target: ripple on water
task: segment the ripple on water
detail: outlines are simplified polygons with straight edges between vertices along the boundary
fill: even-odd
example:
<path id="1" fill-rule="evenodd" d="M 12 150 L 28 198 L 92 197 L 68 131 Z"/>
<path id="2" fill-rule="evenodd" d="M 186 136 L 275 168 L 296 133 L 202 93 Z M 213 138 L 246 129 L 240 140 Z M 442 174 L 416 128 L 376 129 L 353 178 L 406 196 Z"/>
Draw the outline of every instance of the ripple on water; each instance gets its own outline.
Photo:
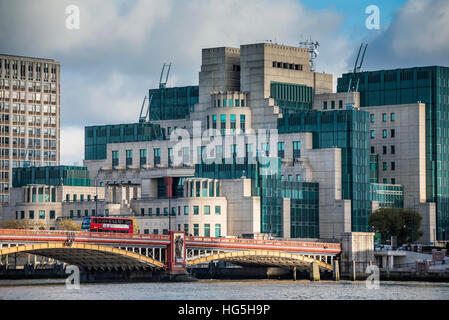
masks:
<path id="1" fill-rule="evenodd" d="M 80 290 L 67 290 L 64 285 L 41 280 L 40 282 L 29 282 L 25 281 L 15 282 L 0 281 L 0 299 L 18 300 L 23 299 L 39 300 L 43 299 L 56 300 L 76 300 L 80 299 L 93 300 L 125 300 L 129 299 L 138 300 L 186 300 L 190 299 L 209 300 L 247 300 L 320 300 L 325 299 L 336 300 L 340 299 L 351 300 L 378 300 L 419 299 L 430 300 L 449 299 L 449 283 L 401 282 L 381 281 L 379 289 L 368 289 L 363 281 L 354 282 L 346 281 L 335 282 L 329 281 L 311 282 L 304 280 L 297 281 L 271 280 L 243 281 L 228 281 L 208 280 L 191 283 L 138 283 L 92 284 L 81 284 Z"/>

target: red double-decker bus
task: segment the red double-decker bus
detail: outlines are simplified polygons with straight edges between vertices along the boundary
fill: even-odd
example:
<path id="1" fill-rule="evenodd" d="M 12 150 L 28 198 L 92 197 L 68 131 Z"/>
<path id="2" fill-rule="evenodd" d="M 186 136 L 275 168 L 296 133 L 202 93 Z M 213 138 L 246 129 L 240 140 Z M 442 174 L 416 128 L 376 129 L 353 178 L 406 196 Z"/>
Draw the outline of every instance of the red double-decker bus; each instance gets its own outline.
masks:
<path id="1" fill-rule="evenodd" d="M 123 218 L 105 217 L 90 217 L 88 218 L 84 218 L 83 220 L 81 229 L 84 231 L 97 232 L 120 233 L 133 234 L 134 230 L 133 221 L 132 219 Z"/>

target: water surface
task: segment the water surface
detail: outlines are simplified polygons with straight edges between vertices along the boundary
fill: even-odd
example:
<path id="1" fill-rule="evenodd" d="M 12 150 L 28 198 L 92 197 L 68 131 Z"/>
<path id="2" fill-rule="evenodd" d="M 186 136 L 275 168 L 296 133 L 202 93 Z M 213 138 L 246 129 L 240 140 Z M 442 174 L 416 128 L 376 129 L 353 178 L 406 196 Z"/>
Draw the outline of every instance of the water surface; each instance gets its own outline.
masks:
<path id="1" fill-rule="evenodd" d="M 405 282 L 381 281 L 379 289 L 368 289 L 363 281 L 352 282 L 348 281 L 333 282 L 329 281 L 311 282 L 307 280 L 294 281 L 282 280 L 259 280 L 239 281 L 203 280 L 198 282 L 182 283 L 125 283 L 103 284 L 81 284 L 79 290 L 68 290 L 61 280 L 23 280 L 19 281 L 7 280 L 0 280 L 0 299 L 13 300 L 49 300 L 172 300 L 245 300 L 249 299 L 262 300 L 334 300 L 338 299 L 363 300 L 396 300 L 411 299 L 434 300 L 449 300 L 449 283 Z"/>

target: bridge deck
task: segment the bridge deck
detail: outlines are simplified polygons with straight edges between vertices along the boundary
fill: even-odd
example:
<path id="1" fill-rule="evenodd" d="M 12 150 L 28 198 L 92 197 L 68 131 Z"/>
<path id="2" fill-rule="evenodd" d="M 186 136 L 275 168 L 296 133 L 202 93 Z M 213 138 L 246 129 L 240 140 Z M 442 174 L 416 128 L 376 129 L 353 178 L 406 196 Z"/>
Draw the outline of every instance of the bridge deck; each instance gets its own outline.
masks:
<path id="1" fill-rule="evenodd" d="M 22 230 L 0 229 L 0 242 L 16 242 L 31 243 L 54 242 L 65 242 L 70 235 L 74 242 L 81 243 L 101 244 L 106 245 L 165 247 L 170 243 L 170 235 L 146 235 L 142 234 L 136 235 L 103 233 L 55 231 L 39 230 Z M 235 250 L 268 250 L 303 253 L 317 253 L 335 255 L 341 253 L 341 245 L 337 243 L 309 242 L 297 241 L 262 240 L 227 238 L 199 237 L 195 236 L 185 236 L 186 247 L 193 249 L 212 249 Z"/>

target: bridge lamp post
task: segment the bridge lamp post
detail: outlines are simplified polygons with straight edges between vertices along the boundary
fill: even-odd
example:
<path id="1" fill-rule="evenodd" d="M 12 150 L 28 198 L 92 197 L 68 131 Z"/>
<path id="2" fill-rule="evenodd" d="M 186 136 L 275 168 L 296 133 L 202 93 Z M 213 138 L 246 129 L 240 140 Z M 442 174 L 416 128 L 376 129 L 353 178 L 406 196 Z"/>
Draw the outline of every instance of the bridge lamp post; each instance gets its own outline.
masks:
<path id="1" fill-rule="evenodd" d="M 95 207 L 96 208 L 95 211 L 95 215 L 98 216 L 98 183 L 99 179 L 97 178 L 95 178 L 96 193 L 95 200 L 96 204 Z M 101 180 L 100 182 L 102 182 Z"/>
<path id="2" fill-rule="evenodd" d="M 414 231 L 415 223 L 415 216 L 413 213 L 412 224 L 412 232 L 411 239 L 413 244 L 414 241 L 414 233 L 415 229 Z M 415 200 L 415 196 L 413 194 L 409 194 L 408 196 L 409 198 L 413 198 L 413 210 L 415 214 L 416 211 Z"/>
<path id="3" fill-rule="evenodd" d="M 333 242 L 335 242 L 335 220 L 336 208 L 342 208 L 342 204 L 340 204 L 337 206 L 336 207 L 336 203 L 334 200 L 334 210 L 332 214 L 332 218 L 333 234 Z M 336 190 L 337 192 L 341 192 L 341 188 L 337 188 Z"/>
<path id="4" fill-rule="evenodd" d="M 165 177 L 164 180 L 166 188 L 166 196 L 168 199 L 168 210 L 169 228 L 167 229 L 171 230 L 171 218 L 172 214 L 171 209 L 171 199 L 173 195 L 173 177 Z"/>

